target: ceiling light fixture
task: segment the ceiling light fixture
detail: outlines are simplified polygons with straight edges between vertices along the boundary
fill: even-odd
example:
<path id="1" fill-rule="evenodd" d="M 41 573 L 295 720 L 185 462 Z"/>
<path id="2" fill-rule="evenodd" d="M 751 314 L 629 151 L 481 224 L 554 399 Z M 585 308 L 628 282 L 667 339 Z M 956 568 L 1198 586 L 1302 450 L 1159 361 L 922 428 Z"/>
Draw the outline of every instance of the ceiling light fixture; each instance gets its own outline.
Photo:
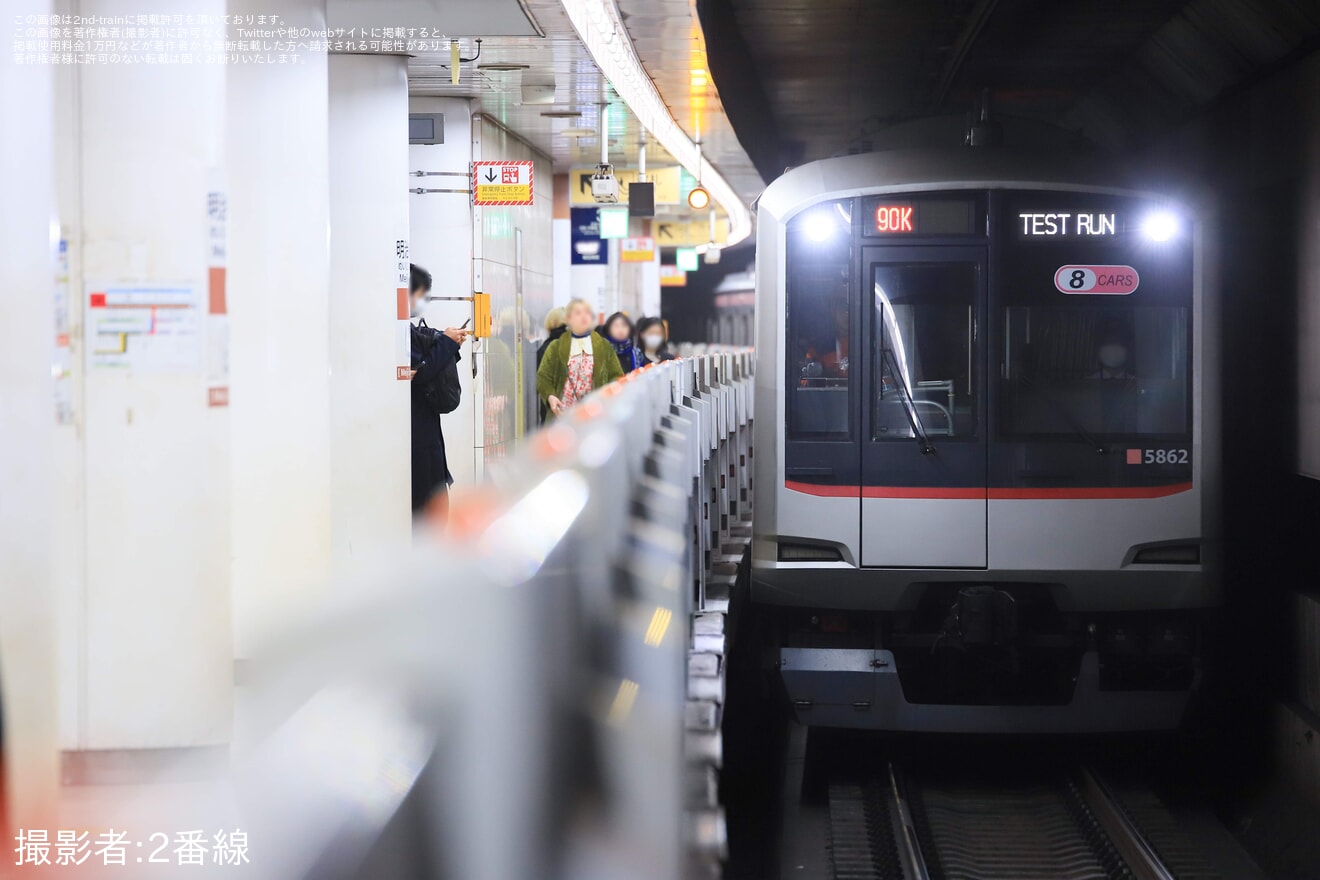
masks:
<path id="1" fill-rule="evenodd" d="M 751 234 L 751 219 L 748 209 L 731 186 L 702 155 L 699 147 L 681 128 L 672 116 L 638 58 L 612 0 L 560 0 L 564 9 L 591 56 L 615 90 L 642 124 L 670 154 L 694 176 L 703 182 L 702 189 L 722 207 L 730 220 L 730 229 L 726 246 L 736 244 Z"/>
<path id="2" fill-rule="evenodd" d="M 568 119 L 573 118 L 580 118 L 582 115 L 581 111 L 571 110 L 560 110 L 556 111 L 542 111 L 540 115 L 546 118 Z"/>
<path id="3" fill-rule="evenodd" d="M 479 69 L 484 71 L 501 72 L 509 72 L 529 69 L 530 65 L 526 64 L 507 62 L 489 62 L 476 65 Z"/>
<path id="4" fill-rule="evenodd" d="M 596 135 L 596 130 L 591 128 L 579 127 L 568 127 L 559 132 L 561 135 L 574 138 L 590 137 Z"/>
<path id="5" fill-rule="evenodd" d="M 687 202 L 691 209 L 697 211 L 704 210 L 710 206 L 711 198 L 709 193 L 703 186 L 699 171 L 696 184 L 688 193 Z M 701 143 L 697 140 L 696 145 L 698 152 L 698 168 L 701 168 Z"/>

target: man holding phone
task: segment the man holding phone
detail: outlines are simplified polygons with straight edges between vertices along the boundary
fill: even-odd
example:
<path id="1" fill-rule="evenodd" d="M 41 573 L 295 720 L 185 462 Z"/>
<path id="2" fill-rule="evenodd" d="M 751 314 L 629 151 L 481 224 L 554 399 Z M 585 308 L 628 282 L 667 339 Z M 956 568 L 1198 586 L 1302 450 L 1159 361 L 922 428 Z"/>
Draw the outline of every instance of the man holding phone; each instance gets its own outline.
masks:
<path id="1" fill-rule="evenodd" d="M 448 468 L 440 415 L 452 411 L 458 404 L 458 382 L 456 364 L 460 357 L 460 348 L 467 335 L 468 321 L 458 328 L 450 328 L 441 332 L 427 326 L 421 318 L 421 312 L 432 285 L 430 272 L 411 264 L 410 314 L 416 322 L 411 330 L 412 470 L 412 509 L 415 517 L 430 515 L 444 521 L 448 507 L 448 489 L 453 480 Z"/>

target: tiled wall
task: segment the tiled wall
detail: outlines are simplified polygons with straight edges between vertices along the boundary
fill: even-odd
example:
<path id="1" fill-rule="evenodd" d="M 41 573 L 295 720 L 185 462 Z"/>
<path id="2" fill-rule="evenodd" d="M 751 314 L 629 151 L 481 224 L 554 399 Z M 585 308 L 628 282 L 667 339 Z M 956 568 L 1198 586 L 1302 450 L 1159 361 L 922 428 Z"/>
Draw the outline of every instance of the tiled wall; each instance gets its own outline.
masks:
<path id="1" fill-rule="evenodd" d="M 488 207 L 479 209 L 482 243 L 480 264 L 481 290 L 490 295 L 494 334 L 482 343 L 485 349 L 480 365 L 484 374 L 485 405 L 483 419 L 484 450 L 486 463 L 506 456 L 519 439 L 537 426 L 537 400 L 535 392 L 535 349 L 545 335 L 543 321 L 552 304 L 552 167 L 549 159 L 488 118 L 479 119 L 479 145 L 474 148 L 474 160 L 533 160 L 533 205 L 526 207 Z"/>
<path id="2" fill-rule="evenodd" d="M 472 209 L 469 198 L 461 192 L 433 192 L 410 195 L 410 240 L 412 261 L 434 274 L 433 299 L 424 310 L 425 321 L 434 328 L 458 327 L 472 316 L 472 304 L 462 298 L 472 295 L 473 261 Z M 409 179 L 408 187 L 454 190 L 466 187 L 472 153 L 472 102 L 463 98 L 413 97 L 410 102 L 411 113 L 444 113 L 444 143 L 410 146 L 409 171 L 443 175 Z M 482 436 L 477 427 L 480 413 L 479 384 L 472 379 L 472 342 L 464 345 L 459 373 L 462 396 L 459 408 L 441 418 L 449 467 L 457 487 L 471 487 L 482 475 Z"/>

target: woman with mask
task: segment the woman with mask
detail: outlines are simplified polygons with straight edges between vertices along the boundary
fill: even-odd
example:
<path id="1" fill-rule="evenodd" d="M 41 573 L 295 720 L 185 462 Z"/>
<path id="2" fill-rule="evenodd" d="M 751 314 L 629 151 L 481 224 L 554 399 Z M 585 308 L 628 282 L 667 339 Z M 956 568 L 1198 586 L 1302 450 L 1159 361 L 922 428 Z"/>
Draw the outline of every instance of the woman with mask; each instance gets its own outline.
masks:
<path id="1" fill-rule="evenodd" d="M 641 365 L 637 350 L 633 343 L 633 325 L 629 318 L 623 312 L 616 312 L 607 319 L 602 328 L 603 334 L 614 350 L 624 373 L 630 372 Z"/>
<path id="2" fill-rule="evenodd" d="M 613 346 L 592 329 L 594 315 L 592 306 L 583 299 L 572 299 L 566 307 L 566 332 L 548 345 L 538 371 L 537 380 L 538 395 L 546 404 L 553 418 L 594 390 L 623 376 L 623 372 Z"/>
<path id="3" fill-rule="evenodd" d="M 639 357 L 639 364 L 643 366 L 653 363 L 671 360 L 675 357 L 667 348 L 667 335 L 664 323 L 659 317 L 645 317 L 637 322 L 637 346 Z"/>

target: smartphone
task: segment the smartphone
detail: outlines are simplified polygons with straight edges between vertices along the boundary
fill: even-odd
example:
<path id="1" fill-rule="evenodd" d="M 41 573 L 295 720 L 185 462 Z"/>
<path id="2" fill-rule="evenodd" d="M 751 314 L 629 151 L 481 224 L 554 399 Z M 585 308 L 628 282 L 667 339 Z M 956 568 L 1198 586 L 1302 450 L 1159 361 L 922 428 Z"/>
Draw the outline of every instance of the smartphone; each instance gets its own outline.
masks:
<path id="1" fill-rule="evenodd" d="M 467 318 L 463 324 L 457 329 L 466 329 L 471 322 L 471 317 Z"/>

